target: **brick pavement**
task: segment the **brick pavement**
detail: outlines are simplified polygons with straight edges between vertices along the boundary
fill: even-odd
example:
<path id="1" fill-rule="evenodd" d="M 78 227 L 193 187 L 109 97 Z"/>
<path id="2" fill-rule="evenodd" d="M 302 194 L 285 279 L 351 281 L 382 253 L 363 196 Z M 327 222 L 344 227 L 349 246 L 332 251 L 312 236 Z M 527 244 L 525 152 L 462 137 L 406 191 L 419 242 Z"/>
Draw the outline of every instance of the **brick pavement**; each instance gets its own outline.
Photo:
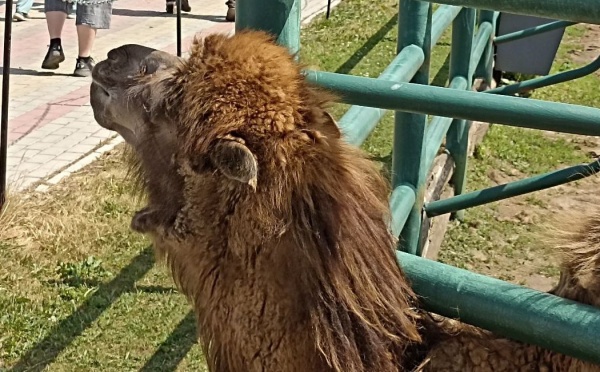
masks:
<path id="1" fill-rule="evenodd" d="M 67 19 L 62 37 L 66 60 L 57 71 L 41 70 L 40 65 L 47 50 L 48 38 L 42 2 L 35 2 L 28 21 L 13 24 L 9 115 L 8 180 L 9 188 L 13 191 L 21 190 L 37 184 L 40 191 L 48 188 L 47 184 L 53 184 L 88 163 L 120 141 L 115 134 L 98 126 L 94 119 L 89 102 L 89 90 L 90 78 L 71 77 L 77 54 L 76 32 L 73 19 Z M 176 49 L 176 16 L 164 14 L 164 0 L 117 0 L 114 4 L 111 30 L 98 30 L 93 56 L 97 60 L 104 59 L 110 49 L 126 43 L 137 43 L 174 53 Z M 187 50 L 194 36 L 198 34 L 219 33 L 233 33 L 234 24 L 224 21 L 226 7 L 223 0 L 190 0 L 193 12 L 182 15 L 183 51 Z M 303 23 L 308 22 L 316 15 L 326 10 L 327 0 L 301 0 Z M 1 5 L 0 12 L 4 14 L 5 6 Z"/>

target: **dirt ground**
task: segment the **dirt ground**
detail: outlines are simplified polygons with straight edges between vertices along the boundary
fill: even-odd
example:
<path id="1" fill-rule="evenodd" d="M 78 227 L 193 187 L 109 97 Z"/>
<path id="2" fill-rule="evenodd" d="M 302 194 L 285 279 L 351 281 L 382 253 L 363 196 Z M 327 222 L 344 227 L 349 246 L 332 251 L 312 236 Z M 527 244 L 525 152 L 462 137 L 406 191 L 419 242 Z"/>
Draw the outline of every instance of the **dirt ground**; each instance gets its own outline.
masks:
<path id="1" fill-rule="evenodd" d="M 570 53 L 573 61 L 581 63 L 589 63 L 591 62 L 600 56 L 600 25 L 593 25 L 589 24 L 585 25 L 586 29 L 581 42 L 583 46 L 582 50 L 573 51 Z M 600 71 L 596 71 L 596 74 L 600 76 Z"/>
<path id="2" fill-rule="evenodd" d="M 509 221 L 524 224 L 543 224 L 543 229 L 535 244 L 543 245 L 552 243 L 543 241 L 545 233 L 549 232 L 551 241 L 552 234 L 561 234 L 557 230 L 568 230 L 573 222 L 571 217 L 575 213 L 587 216 L 598 210 L 600 203 L 600 194 L 598 190 L 599 175 L 594 175 L 585 179 L 535 193 L 536 203 L 532 204 L 527 195 L 509 199 L 504 201 L 499 204 L 496 218 L 500 221 Z M 536 272 L 538 268 L 551 265 L 558 265 L 558 259 L 550 255 L 545 255 L 538 253 L 542 250 L 536 250 L 531 253 L 527 253 L 527 259 L 516 262 L 512 257 L 495 257 L 498 263 L 489 269 L 497 270 L 499 266 L 510 270 L 513 277 L 511 281 L 524 284 L 529 287 L 544 291 L 550 290 L 557 281 L 557 272 L 551 273 L 543 273 Z M 497 179 L 498 184 L 518 179 L 520 177 L 509 177 L 494 172 L 489 177 Z M 486 256 L 482 253 L 474 256 L 483 261 L 487 260 Z M 595 139 L 596 146 L 600 146 L 600 139 Z"/>
<path id="3" fill-rule="evenodd" d="M 600 203 L 600 194 L 598 190 L 600 179 L 600 175 L 595 175 L 582 180 L 540 192 L 536 195 L 542 202 L 543 208 L 524 203 L 524 197 L 509 200 L 504 206 L 500 207 L 500 213 L 507 218 L 516 218 L 525 223 L 536 223 L 541 221 L 552 226 L 561 226 L 564 222 L 565 226 L 573 222 L 569 219 L 560 216 L 568 216 L 574 212 L 589 215 L 598 210 Z M 581 40 L 582 48 L 571 52 L 571 58 L 577 63 L 589 63 L 600 57 L 600 25 L 594 25 L 588 24 Z M 576 144 L 590 156 L 590 162 L 600 157 L 600 137 L 586 136 L 576 136 L 546 132 L 547 136 L 561 136 Z M 516 279 L 524 281 L 527 286 L 542 290 L 548 290 L 554 285 L 555 279 L 539 274 L 531 274 Z M 534 261 L 546 260 L 548 257 L 536 257 Z M 600 70 L 595 73 L 600 76 Z M 528 205 L 524 210 L 523 205 Z M 517 267 L 517 272 L 522 271 Z"/>
<path id="4" fill-rule="evenodd" d="M 519 252 L 513 256 L 501 253 L 496 250 L 475 249 L 470 252 L 471 262 L 465 265 L 467 269 L 544 291 L 551 289 L 556 283 L 559 275 L 558 258 L 549 253 L 548 247 L 552 245 L 552 234 L 560 234 L 559 230 L 567 230 L 574 225 L 573 215 L 585 216 L 597 211 L 600 205 L 600 195 L 598 191 L 600 175 L 594 175 L 584 179 L 549 189 L 501 201 L 495 207 L 493 215 L 497 221 L 504 221 L 522 225 L 530 225 L 533 238 L 525 246 L 519 246 Z M 567 53 L 576 64 L 588 64 L 600 56 L 600 25 L 585 25 L 585 30 L 578 48 Z M 589 156 L 588 163 L 600 157 L 600 137 L 571 135 L 552 132 L 544 132 L 545 136 L 566 139 Z M 486 174 L 494 186 L 528 177 L 515 169 L 504 171 L 493 169 Z M 520 239 L 520 235 L 507 236 L 498 230 L 494 239 L 494 246 L 499 247 L 512 245 Z M 479 225 L 475 224 L 470 228 L 471 234 L 478 234 Z M 600 101 L 593 106 L 600 107 Z M 595 73 L 600 77 L 600 72 Z"/>

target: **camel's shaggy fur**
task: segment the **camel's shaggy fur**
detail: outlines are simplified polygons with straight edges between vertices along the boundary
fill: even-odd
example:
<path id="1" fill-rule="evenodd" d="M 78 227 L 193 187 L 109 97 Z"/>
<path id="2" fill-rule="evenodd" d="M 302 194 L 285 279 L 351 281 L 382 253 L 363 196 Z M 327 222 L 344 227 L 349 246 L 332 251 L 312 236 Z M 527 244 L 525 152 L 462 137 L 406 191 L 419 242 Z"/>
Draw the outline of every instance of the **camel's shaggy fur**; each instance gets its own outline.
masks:
<path id="1" fill-rule="evenodd" d="M 524 344 L 495 336 L 489 332 L 452 320 L 442 319 L 429 324 L 425 342 L 430 348 L 423 370 L 428 371 L 480 371 L 485 372 L 542 371 L 600 372 L 600 365 L 593 364 L 535 346 Z M 561 231 L 556 234 L 555 244 L 557 252 L 562 258 L 561 282 L 549 292 L 558 296 L 600 308 L 600 227 L 598 223 L 600 219 L 600 211 L 591 216 L 574 216 L 570 220 L 570 226 L 575 227 L 570 231 Z"/>
<path id="2" fill-rule="evenodd" d="M 92 108 L 99 123 L 122 134 L 138 155 L 140 176 L 150 202 L 132 218 L 132 229 L 152 235 L 158 254 L 166 258 L 176 282 L 192 302 L 196 313 L 201 342 L 211 371 L 402 371 L 417 367 L 433 371 L 599 371 L 598 367 L 532 346 L 496 337 L 490 333 L 452 320 L 432 321 L 432 317 L 419 315 L 416 297 L 396 264 L 393 252 L 396 243 L 389 231 L 388 188 L 377 167 L 362 152 L 344 143 L 326 108 L 332 96 L 307 84 L 287 50 L 274 44 L 265 33 L 247 31 L 229 38 L 218 34 L 194 42 L 189 59 L 184 60 L 140 46 L 130 45 L 115 49 L 94 69 L 91 93 Z M 566 254 L 562 283 L 554 290 L 555 294 L 599 307 L 600 228 L 589 222 L 562 248 Z"/>
<path id="3" fill-rule="evenodd" d="M 562 258 L 560 283 L 549 292 L 556 295 L 600 308 L 600 207 L 596 212 L 590 216 L 575 214 L 566 218 L 565 221 L 569 221 L 568 230 L 557 230 L 554 236 L 558 252 Z"/>
<path id="4" fill-rule="evenodd" d="M 308 85 L 288 51 L 260 32 L 241 32 L 230 38 L 218 34 L 194 42 L 189 59 L 161 72 L 143 66 L 135 84 L 126 90 L 131 103 L 141 98 L 148 122 L 139 130 L 135 148 L 140 157 L 150 204 L 133 218 L 133 228 L 151 235 L 159 252 L 165 256 L 177 283 L 194 304 L 201 339 L 211 371 L 401 371 L 406 347 L 421 340 L 416 326 L 415 297 L 394 258 L 395 238 L 389 233 L 388 187 L 377 166 L 360 151 L 344 142 L 334 121 L 325 110 L 331 96 Z M 172 132 L 172 139 L 162 144 L 156 133 Z M 103 84 L 96 70 L 95 83 Z"/>

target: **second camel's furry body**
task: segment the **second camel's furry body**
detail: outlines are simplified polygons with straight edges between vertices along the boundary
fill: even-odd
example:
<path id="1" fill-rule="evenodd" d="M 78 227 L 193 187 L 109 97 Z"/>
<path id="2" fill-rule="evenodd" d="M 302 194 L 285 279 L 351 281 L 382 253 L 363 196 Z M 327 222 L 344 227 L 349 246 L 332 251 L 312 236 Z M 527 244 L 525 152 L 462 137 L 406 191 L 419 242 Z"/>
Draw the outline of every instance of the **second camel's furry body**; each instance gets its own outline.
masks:
<path id="1" fill-rule="evenodd" d="M 468 371 L 494 372 L 531 371 L 600 372 L 600 365 L 587 362 L 538 347 L 498 337 L 489 332 L 452 320 L 445 320 L 427 327 L 434 330 L 430 335 L 430 346 L 427 357 L 429 361 L 423 369 L 427 371 L 447 371 L 451 372 Z M 566 219 L 570 222 L 568 231 L 554 231 L 553 244 L 547 253 L 559 255 L 561 259 L 561 277 L 559 283 L 549 292 L 558 296 L 596 307 L 600 310 L 600 223 L 600 205 L 592 215 L 573 215 Z"/>

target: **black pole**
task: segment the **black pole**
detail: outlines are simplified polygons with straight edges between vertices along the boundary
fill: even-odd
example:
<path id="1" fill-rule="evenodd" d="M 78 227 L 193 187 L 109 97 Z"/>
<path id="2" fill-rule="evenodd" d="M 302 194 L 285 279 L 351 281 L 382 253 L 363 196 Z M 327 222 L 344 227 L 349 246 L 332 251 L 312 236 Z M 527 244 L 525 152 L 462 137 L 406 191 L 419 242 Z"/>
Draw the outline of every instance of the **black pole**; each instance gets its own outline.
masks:
<path id="1" fill-rule="evenodd" d="M 9 94 L 10 63 L 11 55 L 12 21 L 12 14 L 13 0 L 6 0 L 4 40 L 3 51 L 3 66 L 2 97 L 1 107 L 0 128 L 0 209 L 1 211 L 6 201 L 7 181 L 7 160 L 8 138 L 8 116 Z"/>
<path id="2" fill-rule="evenodd" d="M 330 15 L 331 5 L 331 1 L 333 0 L 328 0 L 327 4 L 326 19 L 329 19 Z"/>
<path id="3" fill-rule="evenodd" d="M 182 53 L 181 36 L 181 4 L 182 0 L 176 0 L 177 6 L 177 57 L 181 57 Z"/>

